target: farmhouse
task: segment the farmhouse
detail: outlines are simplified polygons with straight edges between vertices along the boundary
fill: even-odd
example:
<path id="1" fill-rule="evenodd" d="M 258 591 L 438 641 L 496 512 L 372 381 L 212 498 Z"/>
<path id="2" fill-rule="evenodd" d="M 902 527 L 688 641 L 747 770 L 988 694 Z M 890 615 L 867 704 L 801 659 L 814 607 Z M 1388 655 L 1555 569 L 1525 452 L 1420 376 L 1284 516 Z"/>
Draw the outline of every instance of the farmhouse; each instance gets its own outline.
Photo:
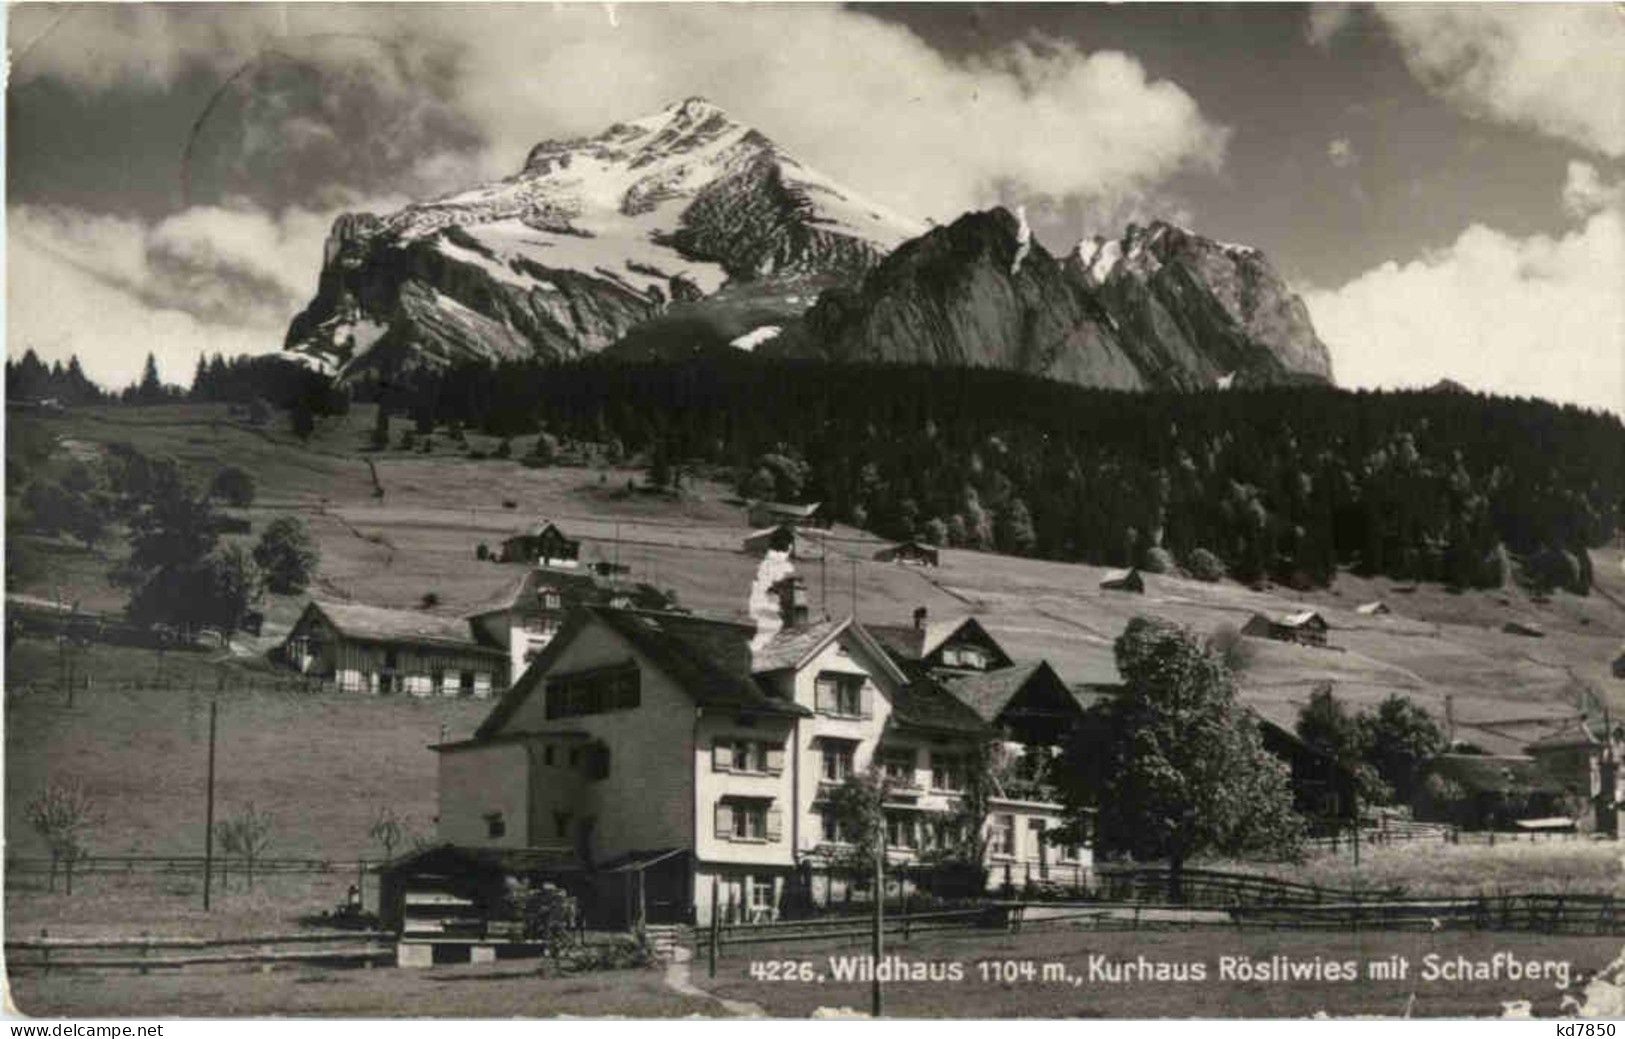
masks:
<path id="1" fill-rule="evenodd" d="M 1617 726 L 1613 733 L 1602 736 L 1596 735 L 1581 716 L 1566 726 L 1527 745 L 1524 749 L 1526 754 L 1537 762 L 1543 772 L 1568 790 L 1587 795 L 1594 810 L 1594 827 L 1597 832 L 1617 836 L 1620 830 L 1618 814 L 1621 800 L 1619 763 L 1625 743 L 1625 731 Z"/>
<path id="2" fill-rule="evenodd" d="M 749 524 L 754 528 L 762 528 L 784 524 L 792 526 L 825 526 L 822 503 L 812 503 L 803 505 L 764 501 L 753 501 L 748 504 L 747 513 Z"/>
<path id="3" fill-rule="evenodd" d="M 1424 780 L 1412 806 L 1417 820 L 1449 822 L 1471 829 L 1509 829 L 1518 819 L 1567 816 L 1574 791 L 1548 772 L 1535 757 L 1520 755 L 1493 755 L 1450 753 L 1434 756 L 1423 769 Z"/>
<path id="4" fill-rule="evenodd" d="M 798 624 L 795 616 L 763 639 L 753 626 L 681 615 L 588 606 L 578 609 L 470 739 L 439 745 L 440 839 L 461 847 L 521 848 L 566 839 L 584 864 L 602 871 L 605 863 L 660 860 L 668 868 L 648 880 L 647 899 L 681 918 L 708 919 L 714 887 L 730 915 L 770 920 L 788 904 L 826 903 L 844 883 L 827 866 L 846 843 L 842 820 L 827 811 L 826 794 L 844 779 L 879 764 L 898 786 L 887 807 L 889 856 L 898 866 L 912 862 L 938 838 L 938 824 L 964 788 L 971 750 L 989 731 L 977 715 L 930 683 L 912 682 L 865 627 L 850 618 Z M 1067 867 L 1075 876 L 1088 866 L 1087 851 L 1053 848 L 1035 839 L 1062 821 L 1059 806 L 996 801 L 988 825 L 994 836 L 991 864 L 1009 863 L 1017 876 Z"/>
<path id="5" fill-rule="evenodd" d="M 1314 611 L 1301 611 L 1272 617 L 1255 613 L 1241 629 L 1242 635 L 1315 646 L 1326 646 L 1329 626 L 1321 614 Z"/>
<path id="6" fill-rule="evenodd" d="M 497 598 L 466 616 L 474 637 L 480 644 L 502 649 L 509 655 L 509 675 L 519 676 L 561 628 L 564 619 L 576 606 L 593 604 L 648 609 L 669 609 L 672 605 L 669 597 L 652 586 L 639 582 L 601 579 L 575 570 L 536 567 L 509 585 Z"/>
<path id="7" fill-rule="evenodd" d="M 902 564 L 928 565 L 934 567 L 939 566 L 939 550 L 935 547 L 918 541 L 910 540 L 880 550 L 874 555 L 874 559 L 881 562 L 896 562 Z"/>
<path id="8" fill-rule="evenodd" d="M 1374 616 L 1390 614 L 1391 610 L 1389 606 L 1381 600 L 1377 600 L 1359 605 L 1356 609 L 1356 612 L 1364 616 Z"/>
<path id="9" fill-rule="evenodd" d="M 542 520 L 525 530 L 516 533 L 503 540 L 498 560 L 505 563 L 522 562 L 535 563 L 546 566 L 575 567 L 579 560 L 580 541 L 568 538 L 553 522 Z"/>
<path id="10" fill-rule="evenodd" d="M 1105 590 L 1125 591 L 1139 593 L 1143 593 L 1145 589 L 1143 578 L 1139 570 L 1133 568 L 1124 570 L 1114 570 L 1107 573 L 1100 582 L 1100 587 Z"/>
<path id="11" fill-rule="evenodd" d="M 311 601 L 292 628 L 280 651 L 285 662 L 305 674 L 331 679 L 341 690 L 367 693 L 488 697 L 508 683 L 507 653 L 477 643 L 466 621 L 414 611 L 401 611 L 361 605 Z"/>
<path id="12" fill-rule="evenodd" d="M 974 617 L 946 622 L 929 622 L 927 610 L 922 606 L 915 611 L 912 625 L 871 625 L 868 629 L 898 666 L 914 674 L 928 674 L 939 671 L 987 671 L 1011 666 L 1013 661 L 994 637 Z"/>

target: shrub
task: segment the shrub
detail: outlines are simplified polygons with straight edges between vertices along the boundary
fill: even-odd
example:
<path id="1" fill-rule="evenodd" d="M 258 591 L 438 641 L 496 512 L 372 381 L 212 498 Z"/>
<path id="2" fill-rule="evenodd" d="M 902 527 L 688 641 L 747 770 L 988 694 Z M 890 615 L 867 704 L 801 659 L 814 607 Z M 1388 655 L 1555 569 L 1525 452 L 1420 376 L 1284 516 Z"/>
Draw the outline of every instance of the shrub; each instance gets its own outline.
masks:
<path id="1" fill-rule="evenodd" d="M 319 552 L 304 523 L 296 517 L 283 516 L 272 521 L 262 535 L 253 552 L 253 559 L 263 571 L 268 589 L 279 594 L 297 593 L 306 587 L 314 574 L 320 558 Z"/>
<path id="2" fill-rule="evenodd" d="M 251 506 L 256 496 L 256 486 L 251 474 L 237 466 L 227 466 L 217 472 L 210 486 L 210 496 L 230 506 L 241 508 Z"/>
<path id="3" fill-rule="evenodd" d="M 491 555 L 489 547 L 486 543 L 481 542 L 477 545 L 475 554 L 478 561 L 488 561 Z"/>
<path id="4" fill-rule="evenodd" d="M 1185 559 L 1185 569 L 1193 579 L 1208 582 L 1217 582 L 1225 576 L 1225 565 L 1214 553 L 1204 548 L 1195 548 Z"/>
<path id="5" fill-rule="evenodd" d="M 506 459 L 511 457 L 512 449 L 511 438 L 505 437 L 500 440 L 493 452 L 493 457 L 500 459 Z"/>
<path id="6" fill-rule="evenodd" d="M 431 609 L 439 605 L 440 601 L 440 597 L 436 591 L 431 590 L 425 593 L 420 600 L 420 608 L 425 609 Z"/>
<path id="7" fill-rule="evenodd" d="M 1253 658 L 1253 651 L 1245 636 L 1233 625 L 1226 624 L 1216 629 L 1208 639 L 1208 647 L 1218 655 L 1232 673 L 1239 674 L 1249 667 Z"/>

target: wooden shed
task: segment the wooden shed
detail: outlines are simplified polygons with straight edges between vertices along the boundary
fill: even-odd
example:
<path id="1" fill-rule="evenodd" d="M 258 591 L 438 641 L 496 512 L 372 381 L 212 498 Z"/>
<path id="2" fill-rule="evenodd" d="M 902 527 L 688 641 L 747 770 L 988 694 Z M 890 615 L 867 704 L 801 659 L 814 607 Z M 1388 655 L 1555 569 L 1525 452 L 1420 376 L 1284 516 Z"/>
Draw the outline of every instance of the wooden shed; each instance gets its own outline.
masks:
<path id="1" fill-rule="evenodd" d="M 340 690 L 366 693 L 487 697 L 507 686 L 509 669 L 507 651 L 479 644 L 468 621 L 416 611 L 394 610 L 356 604 L 312 601 L 297 621 L 280 649 L 284 662 L 303 673 L 332 681 Z"/>
<path id="2" fill-rule="evenodd" d="M 1300 611 L 1292 613 L 1274 616 L 1255 613 L 1241 629 L 1242 635 L 1315 646 L 1326 646 L 1329 625 L 1317 611 Z"/>
<path id="3" fill-rule="evenodd" d="M 567 537 L 553 522 L 543 520 L 504 539 L 499 556 L 501 562 L 526 562 L 549 566 L 576 566 L 579 560 L 580 541 Z"/>
<path id="4" fill-rule="evenodd" d="M 1139 570 L 1134 568 L 1109 571 L 1100 582 L 1100 587 L 1105 590 L 1124 591 L 1139 593 L 1143 593 L 1145 589 L 1143 578 Z"/>
<path id="5" fill-rule="evenodd" d="M 895 562 L 903 564 L 928 565 L 934 567 L 939 566 L 939 551 L 936 547 L 914 540 L 910 540 L 882 549 L 875 554 L 874 559 L 883 562 Z"/>

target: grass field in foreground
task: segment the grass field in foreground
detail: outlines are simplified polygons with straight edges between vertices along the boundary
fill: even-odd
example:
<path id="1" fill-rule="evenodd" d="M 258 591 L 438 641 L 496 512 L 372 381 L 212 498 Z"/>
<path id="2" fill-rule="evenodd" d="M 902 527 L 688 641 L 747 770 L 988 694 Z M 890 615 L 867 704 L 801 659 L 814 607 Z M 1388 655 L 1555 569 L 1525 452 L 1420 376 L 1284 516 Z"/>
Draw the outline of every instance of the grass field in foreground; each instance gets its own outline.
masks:
<path id="1" fill-rule="evenodd" d="M 885 953 L 913 960 L 955 961 L 962 965 L 964 980 L 891 984 L 885 988 L 886 1016 L 948 1018 L 1057 1017 L 1152 1018 L 1357 1016 L 1496 1017 L 1506 1001 L 1527 1000 L 1536 1016 L 1556 1016 L 1566 993 L 1580 994 L 1582 977 L 1603 968 L 1620 953 L 1620 939 L 1502 933 L 1356 933 L 1198 930 L 1182 931 L 1092 931 L 1067 928 L 1034 930 L 1018 935 L 975 933 L 888 943 Z M 697 963 L 696 980 L 715 995 L 758 1003 L 772 1016 L 802 1017 L 821 1007 L 870 1008 L 868 982 L 815 983 L 751 980 L 749 961 L 809 960 L 828 977 L 830 956 L 866 956 L 865 943 L 827 944 L 803 942 L 726 948 L 715 981 L 705 979 L 704 963 Z M 1109 962 L 1145 960 L 1155 963 L 1206 965 L 1206 981 L 1085 981 L 1080 985 L 1041 981 L 983 981 L 977 961 L 1061 962 L 1072 976 L 1088 978 L 1090 957 L 1100 955 Z M 1242 957 L 1261 962 L 1278 955 L 1297 961 L 1354 961 L 1362 973 L 1368 963 L 1403 955 L 1410 963 L 1410 980 L 1248 982 L 1219 977 L 1220 957 Z M 1568 961 L 1571 987 L 1561 991 L 1553 981 L 1421 981 L 1425 956 L 1487 961 L 1503 950 L 1521 961 Z"/>
<path id="2" fill-rule="evenodd" d="M 1288 866 L 1277 863 L 1217 861 L 1200 863 L 1205 868 L 1258 873 L 1336 888 L 1385 888 L 1400 886 L 1411 896 L 1467 896 L 1539 893 L 1574 893 L 1625 894 L 1625 846 L 1612 842 L 1594 842 L 1590 840 L 1501 841 L 1493 847 L 1483 844 L 1447 844 L 1429 840 L 1362 847 L 1358 869 L 1348 848 L 1312 854 L 1304 863 Z"/>
<path id="3" fill-rule="evenodd" d="M 34 1016 L 203 1017 L 285 1016 L 494 1018 L 571 1016 L 672 1017 L 719 1013 L 714 1000 L 684 996 L 664 987 L 660 970 L 624 970 L 563 977 L 541 977 L 522 960 L 489 965 L 437 967 L 427 971 L 389 968 L 338 970 L 299 969 L 259 973 L 204 971 L 150 975 L 87 972 L 21 975 L 10 978 L 12 1000 L 19 1011 Z"/>

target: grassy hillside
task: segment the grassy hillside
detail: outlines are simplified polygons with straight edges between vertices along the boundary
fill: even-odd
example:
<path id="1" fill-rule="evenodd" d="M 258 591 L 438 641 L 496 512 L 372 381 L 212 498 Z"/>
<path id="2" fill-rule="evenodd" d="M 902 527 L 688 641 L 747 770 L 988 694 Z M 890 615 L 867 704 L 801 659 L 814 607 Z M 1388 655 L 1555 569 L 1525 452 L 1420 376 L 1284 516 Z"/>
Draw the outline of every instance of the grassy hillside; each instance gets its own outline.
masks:
<path id="1" fill-rule="evenodd" d="M 944 549 L 939 570 L 873 562 L 879 540 L 840 526 L 829 534 L 827 558 L 800 563 L 816 606 L 878 622 L 904 623 L 921 604 L 935 617 L 975 614 L 1021 658 L 1048 657 L 1071 682 L 1111 679 L 1113 640 L 1135 613 L 1158 613 L 1205 631 L 1244 623 L 1251 612 L 1310 605 L 1326 613 L 1335 650 L 1319 650 L 1248 640 L 1253 662 L 1240 676 L 1246 700 L 1288 725 L 1316 681 L 1333 680 L 1338 695 L 1363 706 L 1400 691 L 1443 718 L 1445 697 L 1453 694 L 1458 734 L 1493 751 L 1515 750 L 1573 711 L 1572 669 L 1625 709 L 1625 686 L 1606 671 L 1625 636 L 1625 572 L 1617 549 L 1594 553 L 1597 591 L 1585 598 L 1559 593 L 1541 602 L 1516 589 L 1459 594 L 1344 576 L 1330 590 L 1301 594 L 1148 575 L 1145 595 L 1101 591 L 1099 568 Z M 294 440 L 283 423 L 261 430 L 230 419 L 220 405 L 82 410 L 43 421 L 66 451 L 92 456 L 101 444 L 127 440 L 148 453 L 173 455 L 201 481 L 227 461 L 252 471 L 260 498 L 245 514 L 259 531 L 272 516 L 295 511 L 309 522 L 324 555 L 314 595 L 409 608 L 432 590 L 443 613 L 457 615 L 493 597 L 522 573 L 519 567 L 475 562 L 475 546 L 545 515 L 582 540 L 585 558 L 618 558 L 639 578 L 673 588 L 693 610 L 742 617 L 756 561 L 738 550 L 749 526 L 726 487 L 700 481 L 679 501 L 627 491 L 633 470 L 530 469 L 512 461 L 468 461 L 437 434 L 434 455 L 364 451 L 375 416 L 365 405 L 323 424 L 307 445 Z M 224 664 L 233 678 L 222 701 L 223 802 L 255 801 L 279 814 L 279 852 L 341 856 L 363 851 L 365 824 L 377 804 L 390 803 L 427 826 L 434 813 L 434 756 L 422 748 L 444 729 L 454 738 L 473 730 L 487 704 L 242 691 L 252 659 L 283 637 L 305 599 L 273 597 L 264 638 L 240 640 L 236 653 L 200 662 L 199 691 L 177 677 L 165 689 L 99 692 L 69 713 L 55 693 L 7 697 L 8 836 L 21 852 L 32 839 L 18 817 L 19 801 L 48 776 L 83 775 L 108 813 L 96 845 L 104 852 L 186 853 L 196 845 L 208 678 Z M 123 596 L 103 583 L 109 553 L 57 546 L 57 564 L 27 591 L 116 606 Z M 8 691 L 55 674 L 54 651 L 24 642 L 7 664 Z M 108 678 L 155 672 L 156 661 L 135 651 L 105 651 L 83 666 Z M 1512 617 L 1541 624 L 1545 639 L 1505 634 L 1500 626 Z M 1391 604 L 1391 616 L 1364 618 L 1353 607 L 1379 597 Z M 470 444 L 488 452 L 495 442 L 471 435 Z M 385 494 L 375 498 L 369 459 Z"/>

